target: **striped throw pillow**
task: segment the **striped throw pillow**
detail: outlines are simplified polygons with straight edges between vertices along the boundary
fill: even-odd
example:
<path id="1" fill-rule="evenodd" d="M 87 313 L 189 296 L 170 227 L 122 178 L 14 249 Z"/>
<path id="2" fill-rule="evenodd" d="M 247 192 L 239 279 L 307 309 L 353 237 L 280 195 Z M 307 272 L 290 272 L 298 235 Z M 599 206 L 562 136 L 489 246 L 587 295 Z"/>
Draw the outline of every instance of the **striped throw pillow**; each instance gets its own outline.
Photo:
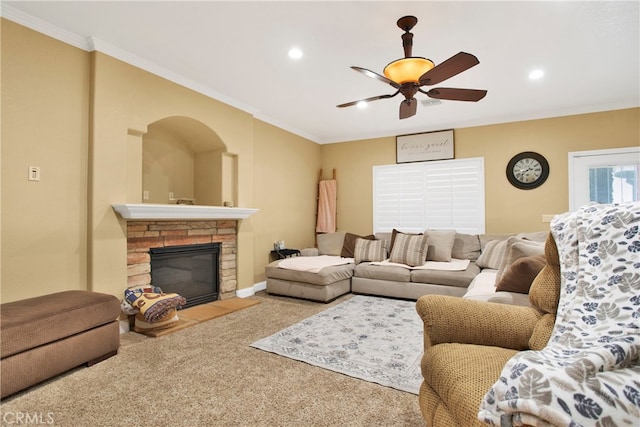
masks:
<path id="1" fill-rule="evenodd" d="M 390 256 L 390 261 L 396 263 L 400 263 L 412 266 L 419 266 L 425 264 L 427 247 L 427 235 L 413 235 L 398 233 L 396 236 Z"/>
<path id="2" fill-rule="evenodd" d="M 368 240 L 361 238 L 357 238 L 355 243 L 354 254 L 354 260 L 356 264 L 363 262 L 376 262 L 383 261 L 386 257 L 386 251 L 384 247 L 384 242 L 381 240 Z"/>
<path id="3" fill-rule="evenodd" d="M 481 254 L 477 260 L 476 265 L 481 268 L 499 269 L 506 254 L 508 241 L 504 240 L 500 241 L 496 240 L 489 240 L 486 244 Z"/>

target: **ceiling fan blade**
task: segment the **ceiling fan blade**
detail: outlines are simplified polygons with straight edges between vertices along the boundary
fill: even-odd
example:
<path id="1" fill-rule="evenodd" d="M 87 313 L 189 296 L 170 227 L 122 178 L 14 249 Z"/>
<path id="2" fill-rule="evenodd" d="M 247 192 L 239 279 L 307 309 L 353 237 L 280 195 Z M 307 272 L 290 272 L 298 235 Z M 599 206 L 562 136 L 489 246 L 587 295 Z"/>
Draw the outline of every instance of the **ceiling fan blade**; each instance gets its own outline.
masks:
<path id="1" fill-rule="evenodd" d="M 487 92 L 486 90 L 451 88 L 435 88 L 426 92 L 421 90 L 425 94 L 432 98 L 449 100 L 477 102 L 486 96 Z"/>
<path id="2" fill-rule="evenodd" d="M 360 100 L 349 102 L 342 104 L 336 106 L 340 108 L 352 106 L 357 104 L 360 102 L 369 102 L 381 99 L 385 99 L 394 97 L 395 96 L 400 92 L 398 91 L 394 92 L 396 93 L 391 94 L 381 95 L 368 98 Z"/>
<path id="3" fill-rule="evenodd" d="M 397 89 L 401 86 L 397 83 L 381 75 L 367 69 L 361 67 L 353 66 L 351 68 L 366 75 L 367 76 L 383 82 L 388 84 Z"/>
<path id="4" fill-rule="evenodd" d="M 417 101 L 414 97 L 409 99 L 406 99 L 402 101 L 400 105 L 399 116 L 400 119 L 404 119 L 415 115 L 417 110 Z"/>
<path id="5" fill-rule="evenodd" d="M 480 63 L 479 60 L 474 55 L 464 52 L 460 52 L 423 74 L 419 80 L 420 85 L 432 85 L 437 84 L 454 76 Z"/>

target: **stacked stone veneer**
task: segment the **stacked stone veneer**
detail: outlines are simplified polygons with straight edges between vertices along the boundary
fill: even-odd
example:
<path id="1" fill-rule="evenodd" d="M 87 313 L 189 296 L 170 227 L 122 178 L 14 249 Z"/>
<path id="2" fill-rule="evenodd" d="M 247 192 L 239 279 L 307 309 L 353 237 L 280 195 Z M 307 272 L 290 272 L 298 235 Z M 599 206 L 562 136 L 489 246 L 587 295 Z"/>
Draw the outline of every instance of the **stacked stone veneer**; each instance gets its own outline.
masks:
<path id="1" fill-rule="evenodd" d="M 151 280 L 150 248 L 191 245 L 221 242 L 219 299 L 227 299 L 235 296 L 237 284 L 236 265 L 237 243 L 236 239 L 237 221 L 233 220 L 178 220 L 174 221 L 163 220 L 161 221 L 128 221 L 127 226 L 127 263 L 128 287 L 133 287 L 149 285 Z"/>

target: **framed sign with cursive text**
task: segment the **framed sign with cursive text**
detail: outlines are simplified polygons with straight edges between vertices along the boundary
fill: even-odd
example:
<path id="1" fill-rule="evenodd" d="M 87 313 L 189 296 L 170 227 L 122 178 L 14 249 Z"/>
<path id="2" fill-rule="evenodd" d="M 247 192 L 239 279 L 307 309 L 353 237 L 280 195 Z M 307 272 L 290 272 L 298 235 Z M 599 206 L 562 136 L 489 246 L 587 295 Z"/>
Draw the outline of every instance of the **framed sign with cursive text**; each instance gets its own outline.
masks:
<path id="1" fill-rule="evenodd" d="M 396 137 L 397 151 L 397 163 L 418 162 L 422 161 L 452 159 L 454 158 L 454 130 L 441 131 L 398 136 Z"/>

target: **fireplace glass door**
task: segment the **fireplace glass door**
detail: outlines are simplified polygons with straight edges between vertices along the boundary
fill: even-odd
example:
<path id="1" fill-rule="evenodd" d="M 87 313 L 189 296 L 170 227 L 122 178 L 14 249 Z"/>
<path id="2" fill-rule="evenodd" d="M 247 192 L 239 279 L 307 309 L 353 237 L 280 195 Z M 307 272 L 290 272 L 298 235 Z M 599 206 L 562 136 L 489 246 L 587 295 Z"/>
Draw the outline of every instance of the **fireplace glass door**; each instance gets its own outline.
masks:
<path id="1" fill-rule="evenodd" d="M 151 284 L 160 288 L 166 293 L 177 293 L 186 298 L 187 302 L 184 308 L 217 300 L 219 293 L 219 265 L 220 243 L 150 248 L 151 262 Z"/>

